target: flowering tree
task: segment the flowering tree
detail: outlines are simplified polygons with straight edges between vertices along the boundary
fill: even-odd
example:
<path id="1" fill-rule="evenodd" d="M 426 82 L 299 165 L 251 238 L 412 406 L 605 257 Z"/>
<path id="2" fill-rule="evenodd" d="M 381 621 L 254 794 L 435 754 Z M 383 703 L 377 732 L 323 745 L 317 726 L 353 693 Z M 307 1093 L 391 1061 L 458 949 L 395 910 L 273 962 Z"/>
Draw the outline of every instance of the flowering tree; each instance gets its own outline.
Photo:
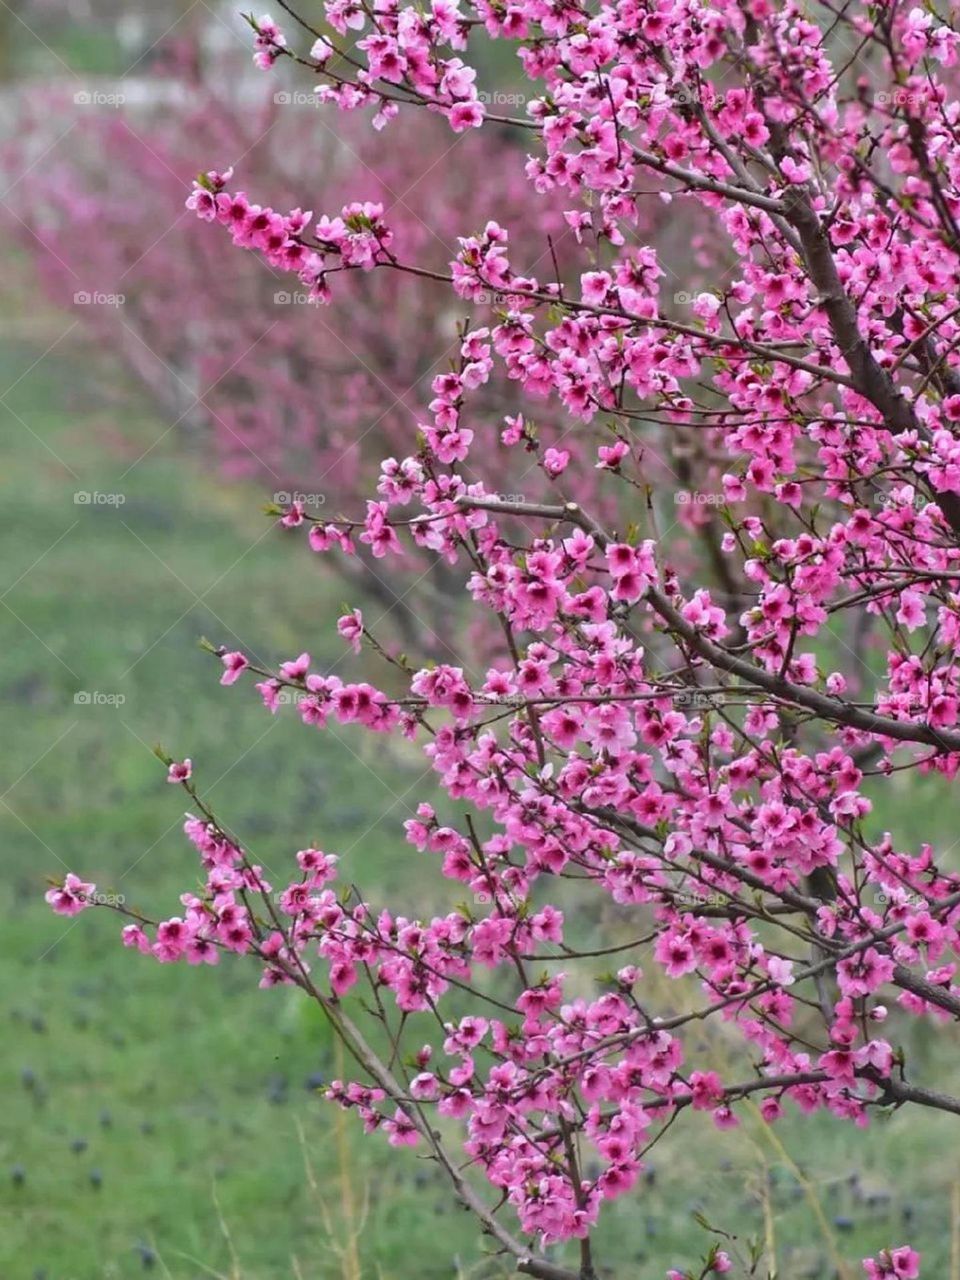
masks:
<path id="1" fill-rule="evenodd" d="M 916 1077 L 897 1044 L 899 1024 L 959 1017 L 960 879 L 943 852 L 873 828 L 869 788 L 899 770 L 955 777 L 960 760 L 960 358 L 960 139 L 953 85 L 960 33 L 934 9 L 822 4 L 816 23 L 791 0 L 682 0 L 406 6 L 327 0 L 328 36 L 293 16 L 304 45 L 266 18 L 253 22 L 258 66 L 291 59 L 309 69 L 324 101 L 346 110 L 373 104 L 381 124 L 401 110 L 445 115 L 453 131 L 492 126 L 523 131 L 534 192 L 563 192 L 573 233 L 596 240 L 598 259 L 575 286 L 516 260 L 509 231 L 498 220 L 464 231 L 456 257 L 440 271 L 403 256 L 381 204 L 359 201 L 317 216 L 255 204 L 215 170 L 198 180 L 189 207 L 327 303 L 358 273 L 434 282 L 438 307 L 499 295 L 495 318 L 465 327 L 455 368 L 436 377 L 408 456 L 386 462 L 365 514 L 326 522 L 294 506 L 282 518 L 334 555 L 355 536 L 379 558 L 425 547 L 466 568 L 473 606 L 498 622 L 503 644 L 489 667 L 412 665 L 387 651 L 355 611 L 337 625 L 355 651 L 367 641 L 392 665 L 381 689 L 316 671 L 306 653 L 266 671 L 239 652 L 219 650 L 225 686 L 252 675 L 269 710 L 291 701 L 309 726 L 333 721 L 419 740 L 451 802 L 448 816 L 423 803 L 406 835 L 470 901 L 430 920 L 412 920 L 338 885 L 335 854 L 303 848 L 290 883 L 275 890 L 198 790 L 190 762 L 164 761 L 192 801 L 186 828 L 207 876 L 172 919 L 132 918 L 124 942 L 162 961 L 215 962 L 225 950 L 256 957 L 263 985 L 296 984 L 325 1011 L 356 1067 L 328 1093 L 393 1145 L 420 1144 L 518 1270 L 548 1280 L 595 1277 L 591 1234 L 605 1201 L 633 1192 L 646 1152 L 679 1117 L 699 1111 L 726 1129 L 749 1096 L 773 1125 L 789 1106 L 863 1126 L 877 1109 L 913 1105 L 960 1115 L 960 1099 Z M 499 367 L 533 404 L 562 409 L 570 438 L 542 448 L 527 410 L 499 429 L 520 460 L 532 453 L 556 490 L 552 501 L 511 500 L 482 479 L 493 427 L 475 410 L 477 393 Z M 688 295 L 689 249 L 636 244 L 635 225 L 647 201 L 695 207 L 733 254 L 710 288 Z M 515 43 L 533 96 L 517 116 L 490 110 L 466 55 L 480 30 Z M 726 1078 L 698 1063 L 695 1030 L 711 1020 L 739 1038 L 741 1067 Z M 870 1280 L 917 1277 L 919 1256 L 906 1244 L 864 1261 Z M 641 962 L 700 994 L 658 1012 Z M 69 915 L 96 901 L 95 888 L 72 876 L 47 897 Z M 666 440 L 675 491 L 650 484 L 649 451 Z M 736 1260 L 719 1244 L 685 1278 L 731 1271 Z M 584 440 L 604 491 L 593 506 L 583 497 Z M 599 939 L 573 906 L 611 902 Z M 541 1248 L 576 1239 L 580 1263 L 560 1264 Z M 368 1024 L 347 1015 L 343 996 L 363 990 Z M 689 439 L 699 462 L 696 492 L 683 488 Z"/>

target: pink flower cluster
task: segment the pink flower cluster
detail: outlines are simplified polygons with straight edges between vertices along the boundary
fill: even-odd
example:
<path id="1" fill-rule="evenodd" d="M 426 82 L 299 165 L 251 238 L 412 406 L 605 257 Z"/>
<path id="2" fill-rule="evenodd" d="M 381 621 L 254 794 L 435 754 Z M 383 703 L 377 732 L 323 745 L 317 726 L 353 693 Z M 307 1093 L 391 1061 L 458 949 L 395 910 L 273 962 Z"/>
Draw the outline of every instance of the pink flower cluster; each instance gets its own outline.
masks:
<path id="1" fill-rule="evenodd" d="M 868 1280 L 915 1280 L 920 1275 L 919 1254 L 908 1246 L 901 1247 L 882 1251 L 878 1257 L 864 1260 L 864 1267 Z"/>
<path id="2" fill-rule="evenodd" d="M 333 76 L 316 88 L 320 100 L 350 111 L 371 102 L 380 104 L 374 125 L 381 129 L 398 111 L 394 95 L 374 88 L 379 81 L 385 86 L 401 85 L 419 100 L 442 110 L 455 133 L 482 126 L 486 113 L 475 83 L 478 72 L 458 57 L 437 58 L 434 42 L 449 42 L 453 49 L 465 48 L 468 25 L 450 0 L 433 0 L 429 14 L 415 14 L 411 7 L 400 13 L 399 5 L 378 4 L 374 29 L 355 42 L 365 61 L 352 83 Z M 256 33 L 254 63 L 260 69 L 269 70 L 280 56 L 289 53 L 286 38 L 267 14 L 258 20 L 249 19 Z M 339 36 L 365 31 L 368 25 L 367 12 L 354 0 L 330 0 L 325 5 L 326 20 Z M 318 36 L 309 51 L 309 60 L 318 72 L 324 72 L 337 47 L 325 36 Z"/>

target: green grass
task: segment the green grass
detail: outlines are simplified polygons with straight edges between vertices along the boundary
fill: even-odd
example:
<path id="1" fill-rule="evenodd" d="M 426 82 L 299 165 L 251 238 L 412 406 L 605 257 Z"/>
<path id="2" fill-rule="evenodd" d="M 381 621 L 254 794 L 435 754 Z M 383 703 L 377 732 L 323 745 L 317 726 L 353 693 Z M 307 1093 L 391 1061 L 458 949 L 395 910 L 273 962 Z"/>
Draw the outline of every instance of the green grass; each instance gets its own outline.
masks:
<path id="1" fill-rule="evenodd" d="M 160 965 L 122 951 L 117 918 L 103 912 L 64 922 L 41 903 L 45 877 L 70 867 L 152 914 L 174 914 L 178 894 L 196 882 L 196 858 L 179 830 L 182 796 L 166 784 L 151 745 L 193 757 L 200 789 L 279 881 L 295 850 L 311 839 L 343 855 L 345 872 L 374 898 L 414 911 L 451 907 L 459 895 L 403 842 L 400 823 L 429 788 L 420 764 L 356 733 L 309 731 L 288 714 L 270 718 L 247 685 L 220 690 L 216 663 L 196 645 L 202 634 L 276 661 L 308 646 L 318 662 L 358 670 L 333 633 L 344 587 L 323 575 L 301 538 L 268 531 L 257 490 L 223 487 L 204 469 L 189 440 L 154 414 L 107 354 L 88 344 L 69 316 L 34 312 L 21 295 L 19 321 L 6 323 L 0 361 L 5 462 L 0 508 L 4 636 L 0 664 L 6 731 L 0 740 L 0 834 L 4 855 L 0 1067 L 6 1102 L 0 1133 L 0 1275 L 5 1280 L 122 1280 L 149 1272 L 185 1280 L 214 1272 L 244 1280 L 331 1279 L 351 1274 L 337 1250 L 356 1229 L 362 1275 L 387 1279 L 504 1275 L 428 1163 L 367 1138 L 304 1087 L 311 1075 L 336 1073 L 335 1052 L 320 1018 L 295 992 L 258 992 L 252 965 L 226 962 L 215 970 Z M 926 1275 L 948 1277 L 950 1193 L 959 1176 L 954 1121 L 912 1111 L 878 1122 L 865 1134 L 824 1117 L 791 1120 L 768 1132 L 748 1110 L 736 1135 L 716 1135 L 701 1118 L 685 1117 L 652 1157 L 653 1170 L 638 1194 L 612 1207 L 599 1232 L 598 1258 L 621 1276 L 661 1277 L 667 1266 L 691 1262 L 707 1242 L 692 1213 L 744 1235 L 770 1236 L 784 1280 L 829 1277 L 838 1259 L 857 1277 L 862 1255 L 908 1238 L 925 1252 Z M 949 841 L 950 815 L 933 780 L 884 797 L 878 819 Z M 909 1044 L 918 1079 L 956 1078 L 956 1035 L 917 1028 Z M 725 1072 L 733 1036 L 712 1034 L 693 1050 Z M 74 503 L 77 491 L 124 494 L 122 506 Z M 79 690 L 125 698 L 121 705 L 74 702 Z M 305 1152 L 316 1174 L 316 1194 L 303 1176 Z"/>
<path id="2" fill-rule="evenodd" d="M 258 993 L 254 968 L 239 962 L 204 971 L 156 965 L 121 949 L 118 917 L 99 911 L 69 922 L 52 916 L 41 901 L 45 878 L 71 867 L 152 914 L 175 914 L 178 894 L 197 882 L 196 857 L 180 831 L 183 794 L 169 787 L 150 748 L 159 740 L 175 755 L 192 754 L 200 787 L 278 881 L 296 849 L 313 838 L 342 853 L 349 876 L 413 906 L 431 895 L 422 882 L 413 890 L 400 827 L 422 768 L 381 752 L 375 759 L 360 734 L 310 732 L 289 715 L 270 718 L 249 686 L 220 690 L 217 665 L 196 643 L 203 634 L 277 661 L 309 642 L 318 662 L 333 663 L 344 652 L 332 626 L 344 588 L 323 578 L 304 543 L 288 546 L 259 513 L 260 492 L 222 488 L 185 453 L 183 438 L 149 412 L 112 364 L 72 334 L 21 378 L 73 319 L 54 315 L 38 326 L 8 325 L 0 365 L 0 389 L 9 387 L 2 505 L 4 634 L 0 670 L 7 729 L 0 744 L 4 989 L 0 1059 L 7 1102 L 0 1138 L 0 1276 L 12 1280 L 44 1273 L 52 1280 L 139 1274 L 138 1242 L 156 1249 L 173 1277 L 201 1274 L 182 1254 L 222 1269 L 231 1256 L 218 1224 L 215 1194 L 247 1277 L 287 1276 L 294 1253 L 310 1277 L 340 1274 L 305 1186 L 295 1119 L 301 1119 L 320 1178 L 332 1177 L 330 1111 L 303 1086 L 312 1073 L 333 1071 L 330 1039 L 306 1006 L 288 992 Z M 410 1222 L 432 1218 L 436 1197 L 411 1178 L 417 1161 L 383 1163 L 375 1144 L 355 1144 L 351 1128 L 352 1178 L 376 1185 L 363 1241 L 364 1258 L 390 1275 Z M 123 506 L 75 505 L 77 491 L 124 494 Z M 452 1249 L 473 1239 L 466 1224 L 448 1235 Z M 450 1251 L 439 1251 L 432 1275 L 448 1274 Z M 112 702 L 75 703 L 77 691 L 108 696 Z"/>

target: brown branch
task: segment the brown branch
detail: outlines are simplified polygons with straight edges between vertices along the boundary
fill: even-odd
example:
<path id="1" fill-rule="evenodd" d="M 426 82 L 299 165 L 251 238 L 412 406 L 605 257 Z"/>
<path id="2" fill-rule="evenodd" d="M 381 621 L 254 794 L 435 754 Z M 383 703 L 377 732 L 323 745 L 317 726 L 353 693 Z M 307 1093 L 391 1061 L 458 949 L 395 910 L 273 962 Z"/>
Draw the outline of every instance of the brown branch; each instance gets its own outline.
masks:
<path id="1" fill-rule="evenodd" d="M 799 706 L 830 722 L 899 741 L 922 743 L 948 751 L 960 751 L 960 732 L 953 730 L 938 730 L 926 724 L 897 720 L 864 709 L 796 683 L 734 655 L 702 634 L 694 624 L 688 622 L 660 589 L 651 585 L 644 598 L 667 625 L 671 633 L 682 638 L 692 651 L 715 668 L 736 676 L 749 684 L 763 689 L 779 700 Z M 456 500 L 462 508 L 522 515 L 572 523 L 591 533 L 603 545 L 612 539 L 574 502 L 559 506 L 504 502 L 494 499 L 462 497 Z"/>

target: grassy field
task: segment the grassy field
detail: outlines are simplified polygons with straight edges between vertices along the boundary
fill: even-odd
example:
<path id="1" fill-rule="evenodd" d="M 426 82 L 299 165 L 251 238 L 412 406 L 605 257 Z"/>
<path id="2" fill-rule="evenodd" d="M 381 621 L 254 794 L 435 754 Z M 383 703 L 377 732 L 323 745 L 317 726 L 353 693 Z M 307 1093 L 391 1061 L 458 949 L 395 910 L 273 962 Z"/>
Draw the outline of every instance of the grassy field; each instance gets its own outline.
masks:
<path id="1" fill-rule="evenodd" d="M 310 836 L 343 853 L 352 876 L 404 898 L 409 862 L 392 853 L 420 768 L 367 756 L 362 738 L 311 733 L 289 717 L 269 718 L 250 689 L 219 690 L 217 664 L 196 646 L 202 634 L 277 660 L 308 641 L 320 661 L 338 659 L 343 649 L 331 631 L 343 588 L 323 582 L 305 545 L 287 546 L 258 510 L 261 494 L 219 488 L 183 455 L 183 439 L 148 412 L 109 364 L 82 343 L 70 315 L 52 315 L 35 324 L 7 325 L 0 360 L 4 405 L 2 694 L 7 714 L 2 759 L 4 1026 L 0 1055 L 8 1101 L 0 1134 L 3 1198 L 0 1273 L 4 1278 L 125 1276 L 155 1250 L 174 1276 L 201 1274 L 200 1263 L 223 1268 L 231 1254 L 218 1224 L 217 1202 L 247 1276 L 287 1275 L 296 1254 L 310 1275 L 340 1274 L 319 1214 L 305 1191 L 298 1121 L 325 1185 L 337 1169 L 329 1114 L 304 1085 L 334 1067 L 324 1030 L 289 993 L 259 994 L 254 972 L 240 964 L 202 973 L 138 961 L 119 947 L 119 920 L 102 912 L 73 922 L 51 917 L 40 900 L 46 876 L 72 867 L 151 912 L 175 913 L 176 895 L 196 882 L 195 856 L 180 832 L 181 795 L 166 785 L 151 744 L 194 757 L 201 786 L 269 868 L 281 868 Z M 390 1272 L 413 1214 L 430 1216 L 435 1198 L 415 1180 L 397 1191 L 391 1166 L 372 1185 L 363 1256 Z M 351 1171 L 360 1199 L 377 1152 L 355 1152 L 351 1131 Z M 123 494 L 123 505 L 76 504 L 75 493 Z"/>

